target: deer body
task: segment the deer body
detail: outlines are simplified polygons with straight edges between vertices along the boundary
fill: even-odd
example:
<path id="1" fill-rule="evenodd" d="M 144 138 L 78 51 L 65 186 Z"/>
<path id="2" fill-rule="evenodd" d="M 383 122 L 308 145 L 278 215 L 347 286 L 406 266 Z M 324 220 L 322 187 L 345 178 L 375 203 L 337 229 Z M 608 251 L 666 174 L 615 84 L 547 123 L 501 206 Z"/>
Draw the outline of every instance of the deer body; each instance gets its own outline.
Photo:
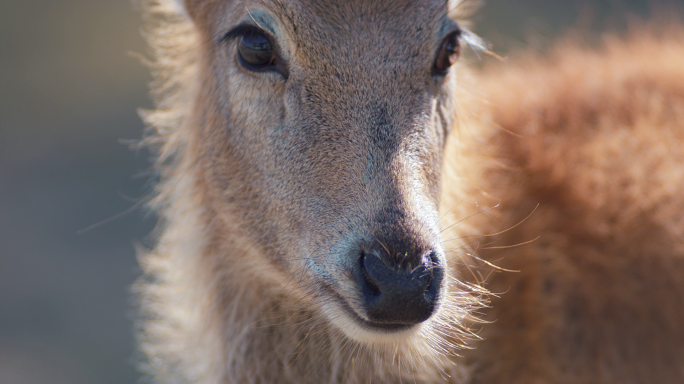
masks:
<path id="1" fill-rule="evenodd" d="M 516 226 L 496 237 L 484 240 L 478 255 L 501 267 L 518 273 L 494 272 L 486 286 L 500 297 L 493 297 L 485 318 L 494 323 L 484 325 L 480 334 L 484 339 L 468 358 L 474 368 L 472 383 L 678 383 L 684 379 L 684 273 L 684 214 L 684 200 L 680 191 L 684 183 L 684 41 L 681 29 L 656 36 L 646 29 L 633 32 L 626 41 L 607 40 L 597 52 L 571 46 L 561 46 L 546 60 L 537 59 L 484 74 L 478 88 L 488 95 L 484 124 L 492 124 L 489 135 L 462 145 L 473 147 L 487 142 L 489 158 L 478 162 L 496 161 L 496 165 L 470 178 L 471 184 L 489 193 L 490 205 L 500 203 L 501 230 Z M 532 240 L 528 245 L 508 247 Z"/>
<path id="2" fill-rule="evenodd" d="M 560 382 L 675 382 L 684 378 L 680 362 L 684 348 L 679 322 L 684 319 L 684 246 L 677 186 L 684 185 L 681 163 L 684 70 L 675 66 L 657 71 L 637 63 L 619 79 L 597 84 L 591 73 L 580 74 L 558 65 L 527 80 L 540 82 L 539 91 L 522 97 L 521 73 L 499 75 L 481 83 L 492 103 L 486 106 L 458 86 L 468 75 L 453 63 L 463 31 L 455 19 L 457 5 L 436 1 L 279 1 L 161 0 L 147 3 L 149 18 L 159 17 L 150 41 L 156 55 L 158 109 L 144 116 L 156 130 L 146 141 L 159 146 L 162 177 L 155 203 L 164 219 L 157 247 L 140 259 L 149 281 L 138 284 L 147 316 L 141 335 L 150 373 L 162 383 Z M 581 89 L 562 98 L 542 85 L 554 79 L 552 70 L 560 70 L 567 82 L 583 76 L 610 100 L 598 111 L 586 99 L 593 89 Z M 635 147 L 635 157 L 651 159 L 650 180 L 641 179 L 645 165 L 618 168 L 626 159 L 599 162 L 602 149 L 617 154 L 620 145 L 606 138 L 620 132 L 625 145 L 641 138 L 648 141 Z M 485 260 L 519 272 L 496 272 L 486 286 L 501 295 L 483 315 L 494 323 L 481 325 L 471 312 L 481 309 L 488 293 L 480 286 L 492 269 L 473 256 L 475 251 Z M 540 238 L 538 242 L 512 249 L 478 246 L 483 235 L 505 245 Z M 571 138 L 595 162 L 585 165 L 562 145 Z M 668 43 L 668 60 L 683 60 L 684 44 Z M 589 177 L 590 172 L 625 172 L 623 179 Z M 623 95 L 620 86 L 644 96 L 638 100 Z M 595 61 L 606 67 L 619 61 L 612 57 Z M 501 201 L 503 208 L 472 215 Z M 511 86 L 497 98 L 497 82 Z M 481 328 L 484 341 L 475 342 L 474 330 Z M 629 196 L 610 180 L 631 188 Z M 658 135 L 651 133 L 649 123 L 662 128 Z M 629 226 L 630 219 L 650 224 Z M 539 211 L 522 221 L 540 203 Z"/>

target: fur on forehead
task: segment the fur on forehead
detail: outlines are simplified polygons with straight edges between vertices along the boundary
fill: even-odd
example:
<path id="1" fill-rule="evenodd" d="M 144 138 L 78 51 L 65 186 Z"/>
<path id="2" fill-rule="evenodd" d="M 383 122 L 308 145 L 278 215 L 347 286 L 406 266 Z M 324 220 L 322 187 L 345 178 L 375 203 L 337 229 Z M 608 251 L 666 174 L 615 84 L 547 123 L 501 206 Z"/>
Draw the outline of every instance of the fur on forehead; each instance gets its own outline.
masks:
<path id="1" fill-rule="evenodd" d="M 356 0 L 357 3 L 367 5 L 383 5 L 387 6 L 388 3 L 395 5 L 413 5 L 417 7 L 422 7 L 424 2 L 437 6 L 441 3 L 446 5 L 449 16 L 456 19 L 464 17 L 471 13 L 477 1 L 469 0 L 393 0 L 389 1 L 385 0 Z M 237 0 L 169 0 L 174 6 L 184 10 L 192 19 L 199 20 L 208 21 L 211 14 L 219 10 L 221 6 L 229 2 L 234 2 Z M 304 0 L 301 5 L 335 6 L 338 10 L 340 5 L 353 5 L 354 1 L 350 0 Z M 291 3 L 296 0 L 274 0 L 280 3 Z"/>

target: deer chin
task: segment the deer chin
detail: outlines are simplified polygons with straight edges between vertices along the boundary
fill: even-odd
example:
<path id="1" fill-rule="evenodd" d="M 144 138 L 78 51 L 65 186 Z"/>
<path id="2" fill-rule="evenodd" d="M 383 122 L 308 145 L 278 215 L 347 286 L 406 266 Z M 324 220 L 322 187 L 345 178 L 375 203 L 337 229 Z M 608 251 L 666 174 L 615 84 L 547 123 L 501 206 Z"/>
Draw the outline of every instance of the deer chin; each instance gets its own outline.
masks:
<path id="1" fill-rule="evenodd" d="M 349 338 L 359 343 L 373 345 L 393 345 L 410 344 L 412 339 L 416 338 L 420 331 L 424 327 L 424 323 L 412 325 L 396 324 L 376 324 L 363 319 L 357 314 L 351 310 L 349 306 L 343 303 L 333 302 L 328 302 L 323 305 L 322 310 L 330 322 L 344 334 Z"/>

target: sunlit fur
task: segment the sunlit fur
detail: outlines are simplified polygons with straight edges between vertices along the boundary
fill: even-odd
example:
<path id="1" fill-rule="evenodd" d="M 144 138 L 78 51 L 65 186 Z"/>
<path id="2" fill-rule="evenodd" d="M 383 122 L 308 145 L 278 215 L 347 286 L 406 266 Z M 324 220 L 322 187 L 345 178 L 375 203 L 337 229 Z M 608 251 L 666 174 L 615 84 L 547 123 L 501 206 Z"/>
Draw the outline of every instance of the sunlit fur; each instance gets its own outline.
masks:
<path id="1" fill-rule="evenodd" d="M 465 183 L 478 190 L 481 206 L 499 205 L 501 209 L 491 216 L 499 228 L 488 227 L 489 234 L 511 228 L 500 235 L 479 240 L 479 257 L 517 273 L 495 272 L 488 276 L 488 288 L 497 294 L 485 318 L 493 322 L 483 327 L 483 341 L 467 356 L 474 370 L 472 383 L 684 383 L 684 168 L 684 28 L 668 24 L 634 26 L 626 37 L 606 36 L 591 49 L 572 42 L 561 42 L 543 58 L 531 54 L 481 72 L 477 86 L 487 103 L 462 112 L 475 128 L 461 130 L 461 147 L 481 156 L 480 169 L 460 169 Z M 509 247 L 530 241 L 527 245 Z"/>
<path id="2" fill-rule="evenodd" d="M 152 203 L 164 218 L 156 248 L 141 257 L 141 265 L 150 279 L 137 285 L 142 297 L 142 307 L 148 318 L 142 325 L 141 345 L 148 358 L 147 369 L 159 382 L 229 383 L 272 382 L 308 383 L 335 382 L 349 383 L 384 382 L 435 382 L 449 378 L 460 382 L 466 370 L 450 361 L 459 346 L 472 336 L 466 323 L 470 310 L 481 306 L 482 289 L 453 279 L 449 284 L 451 294 L 445 295 L 439 313 L 413 329 L 395 334 L 367 331 L 348 323 L 334 304 L 316 294 L 315 287 L 305 280 L 304 271 L 295 271 L 288 277 L 274 270 L 250 241 L 246 230 L 224 211 L 210 215 L 207 210 L 211 204 L 202 174 L 199 131 L 193 117 L 194 102 L 213 95 L 201 92 L 211 87 L 198 83 L 202 42 L 186 11 L 175 1 L 151 1 L 144 4 L 149 27 L 146 32 L 156 59 L 150 64 L 156 77 L 152 92 L 157 98 L 157 110 L 143 113 L 146 122 L 153 128 L 144 142 L 160 150 L 158 164 L 163 178 Z M 190 2 L 191 11 L 198 15 L 218 2 Z M 250 89 L 237 89 L 248 99 Z"/>
<path id="3" fill-rule="evenodd" d="M 169 383 L 547 383 L 672 383 L 684 381 L 684 239 L 684 166 L 684 35 L 680 29 L 660 35 L 632 36 L 627 43 L 610 39 L 594 51 L 563 45 L 551 60 L 529 59 L 519 66 L 509 64 L 471 77 L 458 63 L 446 84 L 451 113 L 456 113 L 445 156 L 439 223 L 450 269 L 449 290 L 438 313 L 422 325 L 400 334 L 371 333 L 351 324 L 306 281 L 304 269 L 292 271 L 290 277 L 267 265 L 263 248 L 255 246 L 249 231 L 216 204 L 230 197 L 217 196 L 207 180 L 203 142 L 194 111 L 197 105 L 219 96 L 207 91 L 214 85 L 200 83 L 203 42 L 184 4 L 189 4 L 195 15 L 205 15 L 220 1 L 145 0 L 143 6 L 148 26 L 145 33 L 152 49 L 153 91 L 157 108 L 142 115 L 151 128 L 143 142 L 159 151 L 157 165 L 162 178 L 151 204 L 162 217 L 156 248 L 142 253 L 139 261 L 147 277 L 137 284 L 144 316 L 140 333 L 141 347 L 148 360 L 143 369 L 158 382 Z M 481 308 L 490 296 L 480 285 L 484 284 L 496 294 L 488 311 Z M 455 1 L 451 6 L 456 19 L 466 6 Z M 474 330 L 479 330 L 485 341 L 475 342 Z M 206 118 L 201 124 L 221 124 Z"/>

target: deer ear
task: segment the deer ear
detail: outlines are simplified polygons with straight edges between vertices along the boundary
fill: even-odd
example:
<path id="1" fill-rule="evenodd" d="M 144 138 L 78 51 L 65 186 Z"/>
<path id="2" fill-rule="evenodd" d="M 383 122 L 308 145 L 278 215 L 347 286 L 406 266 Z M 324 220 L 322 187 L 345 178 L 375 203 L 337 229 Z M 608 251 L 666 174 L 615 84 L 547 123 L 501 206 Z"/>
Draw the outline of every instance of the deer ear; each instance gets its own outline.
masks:
<path id="1" fill-rule="evenodd" d="M 161 0 L 157 1 L 162 7 L 173 12 L 175 14 L 179 14 L 187 16 L 189 14 L 187 10 L 188 10 L 188 3 L 193 3 L 193 0 Z M 154 3 L 152 0 L 150 3 Z"/>
<path id="2" fill-rule="evenodd" d="M 176 10 L 178 11 L 182 10 L 185 11 L 185 5 L 186 1 L 184 0 L 170 0 L 166 1 Z"/>

